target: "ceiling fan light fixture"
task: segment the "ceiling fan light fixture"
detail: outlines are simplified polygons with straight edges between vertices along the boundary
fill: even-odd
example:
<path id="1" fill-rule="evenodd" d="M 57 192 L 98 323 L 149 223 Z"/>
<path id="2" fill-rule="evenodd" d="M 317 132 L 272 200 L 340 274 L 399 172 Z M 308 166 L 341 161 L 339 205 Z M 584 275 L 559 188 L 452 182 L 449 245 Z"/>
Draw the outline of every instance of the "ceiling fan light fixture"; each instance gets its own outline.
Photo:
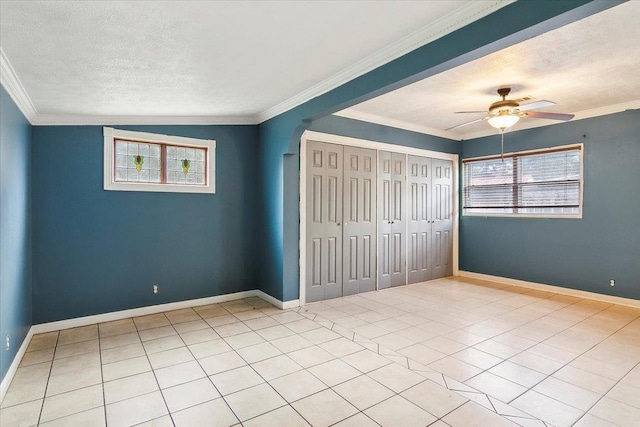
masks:
<path id="1" fill-rule="evenodd" d="M 518 115 L 511 114 L 506 110 L 504 111 L 500 111 L 498 115 L 493 116 L 488 119 L 489 124 L 493 127 L 497 129 L 503 130 L 510 127 L 514 125 L 518 122 L 520 118 Z"/>

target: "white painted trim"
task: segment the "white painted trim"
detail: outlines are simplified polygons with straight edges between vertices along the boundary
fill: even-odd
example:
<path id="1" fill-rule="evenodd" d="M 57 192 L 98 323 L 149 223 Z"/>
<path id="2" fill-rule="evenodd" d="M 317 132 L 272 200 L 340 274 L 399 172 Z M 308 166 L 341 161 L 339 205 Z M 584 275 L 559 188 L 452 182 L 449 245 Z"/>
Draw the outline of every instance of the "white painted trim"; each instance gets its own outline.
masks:
<path id="1" fill-rule="evenodd" d="M 453 160 L 453 184 L 452 182 L 453 190 L 453 197 L 454 201 L 452 207 L 453 207 L 452 242 L 452 271 L 453 275 L 457 275 L 459 271 L 459 222 L 460 216 L 459 195 L 460 191 L 459 180 L 460 164 L 458 155 L 455 155 L 455 160 Z"/>
<path id="2" fill-rule="evenodd" d="M 300 256 L 299 261 L 299 301 L 301 306 L 306 305 L 306 288 L 305 284 L 306 272 L 306 235 L 307 231 L 306 226 L 306 187 L 307 183 L 306 174 L 307 141 L 310 131 L 305 131 L 301 137 L 300 148 L 300 167 L 299 178 L 300 186 L 299 209 L 299 221 L 300 225 L 299 246 L 299 252 Z"/>
<path id="3" fill-rule="evenodd" d="M 1 404 L 26 351 L 33 335 L 117 320 L 181 309 L 247 298 L 256 296 L 281 309 L 287 309 L 299 307 L 299 300 L 283 302 L 260 290 L 250 290 L 228 294 L 156 305 L 125 310 L 46 323 L 31 326 L 21 346 L 0 385 L 0 404 Z"/>
<path id="4" fill-rule="evenodd" d="M 103 127 L 104 147 L 103 180 L 104 190 L 115 191 L 133 191 L 156 192 L 215 194 L 215 181 L 216 141 L 192 138 L 132 131 Z M 206 185 L 157 184 L 151 183 L 125 182 L 115 182 L 113 171 L 115 154 L 114 139 L 123 138 L 138 141 L 169 143 L 173 145 L 196 146 L 207 148 L 207 155 L 206 170 L 207 181 Z"/>
<path id="5" fill-rule="evenodd" d="M 335 116 L 362 121 L 415 132 L 449 139 L 457 141 L 461 141 L 462 137 L 457 133 L 417 124 L 389 118 L 368 113 L 361 112 L 351 109 L 346 109 L 333 114 Z"/>
<path id="6" fill-rule="evenodd" d="M 617 113 L 628 110 L 640 109 L 640 99 L 627 102 L 576 112 L 574 117 L 571 121 L 575 121 L 606 115 Z M 510 128 L 506 135 L 511 132 L 516 132 L 524 130 L 567 123 L 562 121 L 546 120 L 535 120 L 537 121 L 522 120 L 517 123 L 514 128 Z M 461 135 L 462 140 L 469 140 L 492 135 L 497 135 L 497 130 L 488 126 L 486 130 Z"/>
<path id="7" fill-rule="evenodd" d="M 27 120 L 28 120 L 32 125 L 38 114 L 34 105 L 3 50 L 0 47 L 0 82 Z"/>
<path id="8" fill-rule="evenodd" d="M 306 141 L 311 140 L 355 147 L 366 148 L 383 151 L 390 151 L 398 153 L 427 157 L 446 160 L 451 160 L 457 163 L 459 155 L 416 148 L 400 145 L 385 143 L 362 139 L 342 136 L 307 130 L 303 133 L 302 138 Z"/>
<path id="9" fill-rule="evenodd" d="M 249 115 L 243 116 L 142 116 L 133 115 L 129 116 L 123 115 L 88 115 L 84 116 L 76 115 L 60 115 L 49 114 L 45 115 L 38 115 L 30 122 L 35 126 L 55 126 L 78 125 L 97 125 L 101 126 L 106 125 L 255 125 L 259 123 L 257 117 Z"/>
<path id="10" fill-rule="evenodd" d="M 342 145 L 376 150 L 376 165 L 379 165 L 378 151 L 390 151 L 410 155 L 414 155 L 438 159 L 449 160 L 453 161 L 453 199 L 452 254 L 453 274 L 457 274 L 459 266 L 459 246 L 458 241 L 459 223 L 459 194 L 458 185 L 459 163 L 459 155 L 415 148 L 410 147 L 330 134 L 306 130 L 301 137 L 300 146 L 300 173 L 299 177 L 300 187 L 299 213 L 300 217 L 299 262 L 299 306 L 306 305 L 306 290 L 305 286 L 306 268 L 305 262 L 306 257 L 306 167 L 307 141 L 311 140 Z M 378 229 L 379 221 L 376 221 L 376 240 L 380 231 Z M 378 291 L 378 273 L 376 279 L 376 288 Z"/>
<path id="11" fill-rule="evenodd" d="M 551 285 L 525 281 L 521 280 L 490 275 L 465 271 L 459 271 L 458 276 L 472 279 L 488 281 L 496 283 L 527 288 L 587 299 L 637 308 L 640 308 L 640 300 L 607 295 L 603 294 Z"/>
<path id="12" fill-rule="evenodd" d="M 2 56 L 2 83 L 25 116 L 32 125 L 73 125 L 178 124 L 183 125 L 196 124 L 205 125 L 228 124 L 258 124 L 287 111 L 348 82 L 404 55 L 409 52 L 440 38 L 490 14 L 516 0 L 473 1 L 450 13 L 368 57 L 346 68 L 342 71 L 282 102 L 255 115 L 218 117 L 194 116 L 144 116 L 96 115 L 92 116 L 47 114 L 40 116 L 3 52 Z"/>
<path id="13" fill-rule="evenodd" d="M 450 13 L 381 50 L 346 68 L 339 73 L 332 76 L 286 100 L 258 114 L 259 121 L 263 122 L 287 111 L 346 83 L 402 56 L 418 48 L 434 41 L 492 13 L 514 2 L 516 0 L 497 0 L 493 1 L 473 1 L 451 13 Z"/>
<path id="14" fill-rule="evenodd" d="M 257 296 L 275 306 L 279 308 L 284 310 L 292 308 L 299 307 L 300 305 L 300 300 L 292 300 L 283 302 L 260 290 L 256 290 L 256 296 Z"/>
<path id="15" fill-rule="evenodd" d="M 536 149 L 525 150 L 513 152 L 504 153 L 504 156 L 508 156 L 534 154 L 563 150 L 567 149 L 580 148 L 583 153 L 584 151 L 584 143 L 577 143 L 555 146 Z M 491 155 L 472 157 L 462 159 L 462 163 L 470 161 L 482 160 L 487 159 L 494 159 L 499 158 L 499 154 L 493 154 Z"/>
<path id="16" fill-rule="evenodd" d="M 573 121 L 577 120 L 581 120 L 599 116 L 617 113 L 628 110 L 640 109 L 640 99 L 635 100 L 623 103 L 585 110 L 576 113 Z"/>
<path id="17" fill-rule="evenodd" d="M 34 334 L 33 327 L 30 327 L 25 337 L 8 370 L 5 376 L 0 384 L 0 404 L 1 404 L 11 383 L 20 364 L 25 353 Z"/>
<path id="18" fill-rule="evenodd" d="M 458 141 L 467 141 L 483 137 L 492 136 L 499 136 L 497 130 L 489 126 L 484 130 L 464 134 L 455 132 L 442 130 L 419 124 L 407 122 L 352 110 L 353 109 L 347 109 L 334 113 L 333 115 L 382 125 L 439 137 L 447 138 Z M 575 113 L 575 117 L 570 121 L 575 121 L 617 113 L 628 110 L 640 109 L 640 99 L 628 102 L 586 110 Z M 552 121 L 533 121 L 526 120 L 518 122 L 515 128 L 510 128 L 506 130 L 505 135 L 523 130 L 562 124 L 566 122 Z"/>
<path id="19" fill-rule="evenodd" d="M 37 334 L 83 326 L 135 317 L 198 306 L 225 302 L 240 299 L 259 296 L 256 290 L 248 290 L 234 293 L 202 298 L 148 306 L 131 309 L 112 312 L 52 322 L 39 324 L 33 326 L 34 334 Z"/>

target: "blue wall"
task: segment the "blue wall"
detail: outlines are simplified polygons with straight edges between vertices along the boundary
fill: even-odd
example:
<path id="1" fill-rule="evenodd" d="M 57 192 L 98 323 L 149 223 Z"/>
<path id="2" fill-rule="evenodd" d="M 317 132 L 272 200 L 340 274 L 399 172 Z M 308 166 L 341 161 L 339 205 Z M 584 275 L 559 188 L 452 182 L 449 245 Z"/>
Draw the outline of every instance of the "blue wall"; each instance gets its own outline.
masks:
<path id="1" fill-rule="evenodd" d="M 259 125 L 261 148 L 259 172 L 262 185 L 262 203 L 264 208 L 262 226 L 262 262 L 260 289 L 279 299 L 286 301 L 298 298 L 299 277 L 298 252 L 299 232 L 298 228 L 299 218 L 298 206 L 299 194 L 299 139 L 303 131 L 315 120 L 342 109 L 470 61 L 616 5 L 615 1 L 558 0 L 544 3 L 544 7 L 540 7 L 540 2 L 527 0 L 513 3 L 477 21 L 409 53 Z"/>
<path id="2" fill-rule="evenodd" d="M 640 299 L 640 109 L 611 115 L 505 134 L 505 152 L 543 148 L 580 142 L 584 142 L 584 202 L 582 219 L 496 218 L 482 217 L 462 217 L 460 224 L 460 269 L 469 271 L 631 298 Z M 464 158 L 500 153 L 499 136 L 492 136 L 463 142 L 462 154 Z M 616 287 L 609 287 L 609 279 L 616 279 Z"/>
<path id="3" fill-rule="evenodd" d="M 103 134 L 100 126 L 33 127 L 33 294 L 34 324 L 157 304 L 218 295 L 256 288 L 257 263 L 256 240 L 259 212 L 256 184 L 258 137 L 257 126 L 116 126 L 125 129 L 216 140 L 216 194 L 189 194 L 103 191 Z M 155 296 L 151 291 L 153 283 L 160 285 L 160 292 Z"/>
<path id="4" fill-rule="evenodd" d="M 0 352 L 0 380 L 4 378 L 32 323 L 31 225 L 30 208 L 31 127 L 3 87 L 0 87 L 0 331 L 1 345 Z M 10 351 L 5 351 L 5 338 L 9 334 L 11 344 Z"/>
<path id="5" fill-rule="evenodd" d="M 460 154 L 461 144 L 457 141 L 439 137 L 381 125 L 332 115 L 314 121 L 310 126 L 309 130 L 379 142 L 399 145 L 428 150 L 456 154 Z"/>

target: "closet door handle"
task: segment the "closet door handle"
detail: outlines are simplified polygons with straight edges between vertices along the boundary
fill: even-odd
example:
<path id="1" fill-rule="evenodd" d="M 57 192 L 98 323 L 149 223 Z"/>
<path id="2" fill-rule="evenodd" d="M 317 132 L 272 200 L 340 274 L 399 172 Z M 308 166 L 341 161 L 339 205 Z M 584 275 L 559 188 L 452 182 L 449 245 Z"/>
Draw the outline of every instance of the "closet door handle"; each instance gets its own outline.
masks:
<path id="1" fill-rule="evenodd" d="M 337 222 L 336 225 L 339 226 L 342 224 L 339 222 Z"/>

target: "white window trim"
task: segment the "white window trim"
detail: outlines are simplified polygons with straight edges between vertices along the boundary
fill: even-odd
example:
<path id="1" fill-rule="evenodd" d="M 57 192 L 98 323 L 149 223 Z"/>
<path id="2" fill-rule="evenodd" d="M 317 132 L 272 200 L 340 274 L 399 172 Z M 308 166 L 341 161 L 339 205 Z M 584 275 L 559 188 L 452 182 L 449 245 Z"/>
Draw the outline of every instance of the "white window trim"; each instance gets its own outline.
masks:
<path id="1" fill-rule="evenodd" d="M 577 143 L 568 145 L 549 147 L 542 149 L 535 149 L 515 152 L 503 153 L 506 156 L 541 153 L 557 151 L 559 149 L 568 149 L 579 148 L 581 153 L 580 158 L 580 197 L 579 214 L 513 214 L 491 213 L 466 213 L 464 208 L 461 207 L 463 217 L 498 217 L 521 218 L 554 219 L 582 219 L 583 215 L 584 195 L 584 143 Z M 495 155 L 482 156 L 461 159 L 461 162 L 495 158 Z M 464 166 L 461 169 L 461 183 L 464 183 Z M 461 193 L 464 198 L 464 187 L 461 187 Z"/>
<path id="2" fill-rule="evenodd" d="M 189 193 L 215 194 L 215 158 L 216 141 L 151 133 L 125 130 L 103 127 L 104 141 L 104 162 L 103 166 L 104 184 L 104 190 L 111 191 L 133 191 L 156 192 Z M 207 167 L 206 173 L 207 181 L 205 185 L 190 185 L 159 183 L 121 182 L 115 181 L 114 173 L 115 149 L 114 139 L 131 139 L 137 141 L 155 143 L 165 143 L 173 145 L 207 148 L 208 158 L 206 163 Z"/>

